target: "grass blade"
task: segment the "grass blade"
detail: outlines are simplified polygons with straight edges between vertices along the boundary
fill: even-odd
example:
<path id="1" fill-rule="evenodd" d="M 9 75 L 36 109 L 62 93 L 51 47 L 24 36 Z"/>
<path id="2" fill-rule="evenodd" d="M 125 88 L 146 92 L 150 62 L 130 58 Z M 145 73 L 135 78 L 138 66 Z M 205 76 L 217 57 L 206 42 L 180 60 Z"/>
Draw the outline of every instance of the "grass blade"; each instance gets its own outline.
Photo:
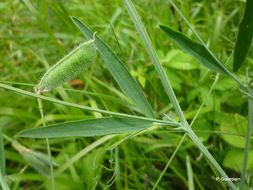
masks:
<path id="1" fill-rule="evenodd" d="M 2 128 L 0 128 L 0 188 L 1 186 L 3 190 L 8 190 L 10 189 L 7 184 L 4 178 L 5 172 L 5 158 L 4 145 L 2 132 Z"/>
<path id="2" fill-rule="evenodd" d="M 49 139 L 47 138 L 45 139 L 47 148 L 49 161 L 47 163 L 45 156 L 41 155 L 43 154 L 35 153 L 35 152 L 32 154 L 28 152 L 28 154 L 23 154 L 24 159 L 28 161 L 26 162 L 33 163 L 33 168 L 37 168 L 37 170 L 42 172 L 47 170 L 44 169 L 47 169 L 47 164 L 48 164 L 50 169 L 50 173 L 51 189 L 54 190 L 55 190 L 55 186 L 54 171 L 53 167 L 51 151 Z M 38 101 L 38 105 L 41 116 L 42 121 L 43 125 L 43 127 L 46 127 L 45 116 L 44 116 L 42 100 L 38 98 L 37 101 Z M 43 158 L 44 156 L 44 160 L 38 158 Z M 38 169 L 42 168 L 41 169 L 41 170 Z"/>
<path id="3" fill-rule="evenodd" d="M 2 132 L 2 128 L 0 128 L 0 171 L 4 176 L 5 172 L 5 158 L 4 145 Z"/>
<path id="4" fill-rule="evenodd" d="M 233 69 L 235 72 L 239 70 L 239 69 L 243 63 L 250 47 L 252 41 L 253 33 L 253 1 L 251 0 L 247 0 L 246 3 L 245 8 L 244 15 L 241 22 L 239 27 L 239 31 L 234 49 L 234 56 L 233 65 Z"/>
<path id="5" fill-rule="evenodd" d="M 188 189 L 190 190 L 194 190 L 193 174 L 193 173 L 190 160 L 189 156 L 186 156 L 186 165 L 187 169 L 188 183 Z"/>
<path id="6" fill-rule="evenodd" d="M 162 26 L 161 24 L 161 29 L 173 40 L 186 52 L 188 53 L 198 60 L 201 64 L 210 69 L 220 73 L 223 74 L 228 74 L 226 69 L 224 69 L 221 65 L 208 51 L 204 46 L 193 41 L 187 37 L 183 34 L 172 29 L 166 26 Z"/>
<path id="7" fill-rule="evenodd" d="M 117 56 L 100 38 L 96 36 L 95 39 L 95 43 L 102 58 L 103 58 L 104 62 L 124 93 L 130 98 L 143 114 L 149 117 L 154 117 L 152 109 L 143 92 L 140 87 L 136 81 L 131 75 L 125 66 L 120 60 Z M 81 21 L 74 17 L 72 17 L 72 19 L 75 24 L 80 30 L 85 37 L 89 39 L 93 39 L 94 33 L 84 24 Z"/>
<path id="8" fill-rule="evenodd" d="M 151 126 L 152 122 L 135 119 L 110 117 L 106 117 L 108 118 L 103 118 L 77 121 L 62 123 L 57 124 L 42 128 L 36 128 L 32 129 L 24 130 L 18 133 L 18 136 L 22 137 L 37 138 L 54 138 L 67 137 L 80 136 L 85 137 L 98 136 L 128 132 L 132 132 L 142 130 L 147 128 Z"/>
<path id="9" fill-rule="evenodd" d="M 1 186 L 3 190 L 10 190 L 10 189 L 4 179 L 4 177 L 2 173 L 0 171 L 0 186 L 1 184 L 0 188 Z"/>

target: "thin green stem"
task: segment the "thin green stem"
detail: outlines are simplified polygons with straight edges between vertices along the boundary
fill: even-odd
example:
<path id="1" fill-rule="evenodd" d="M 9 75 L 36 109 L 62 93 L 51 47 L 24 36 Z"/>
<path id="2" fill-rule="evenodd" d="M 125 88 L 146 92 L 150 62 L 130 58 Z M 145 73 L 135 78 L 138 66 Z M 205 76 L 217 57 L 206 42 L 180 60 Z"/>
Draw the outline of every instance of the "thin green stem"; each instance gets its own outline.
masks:
<path id="1" fill-rule="evenodd" d="M 229 178 L 222 168 L 220 166 L 218 163 L 210 153 L 206 147 L 203 144 L 191 128 L 187 127 L 186 132 L 187 130 L 187 134 L 191 139 L 194 143 L 201 151 L 210 162 L 215 168 L 220 175 L 221 177 L 222 175 L 225 179 L 229 179 Z M 232 190 L 236 190 L 236 186 L 234 184 L 231 180 L 226 180 L 227 184 L 229 185 Z"/>
<path id="2" fill-rule="evenodd" d="M 173 153 L 166 165 L 159 177 L 152 189 L 153 190 L 155 190 L 157 186 L 161 180 L 166 171 L 171 163 L 175 156 L 185 139 L 187 135 L 186 132 L 181 139 L 179 143 Z M 199 108 L 193 119 L 190 124 L 190 127 L 192 127 L 197 118 L 204 106 L 207 100 L 207 99 L 210 95 L 219 78 L 219 74 L 217 73 L 215 77 L 215 79 L 211 87 L 208 92 L 208 93 L 206 97 Z"/>
<path id="3" fill-rule="evenodd" d="M 181 126 L 186 130 L 188 135 L 197 146 L 200 150 L 212 164 L 214 166 L 221 176 L 227 178 L 226 174 L 219 165 L 203 144 L 198 138 L 194 132 L 190 127 L 186 119 L 185 118 L 181 108 L 178 102 L 174 92 L 165 72 L 160 62 L 157 54 L 153 46 L 145 28 L 132 3 L 131 0 L 123 0 L 124 3 L 133 22 L 144 43 L 150 57 L 160 78 L 165 91 L 170 99 L 170 100 L 173 105 L 176 112 L 179 117 L 182 124 Z M 235 189 L 235 185 L 230 181 L 227 181 L 228 185 L 233 189 Z"/>
<path id="4" fill-rule="evenodd" d="M 250 146 L 251 135 L 253 126 L 253 99 L 249 98 L 248 101 L 248 125 L 246 135 L 245 141 L 244 156 L 242 170 L 241 174 L 240 189 L 245 189 L 245 183 L 247 167 L 248 159 L 248 154 Z"/>
<path id="5" fill-rule="evenodd" d="M 34 93 L 20 89 L 7 85 L 0 83 L 0 87 L 14 92 L 17 93 L 35 98 L 37 98 L 55 103 L 63 105 L 77 108 L 89 111 L 97 112 L 111 115 L 121 117 L 131 118 L 149 121 L 162 125 L 176 126 L 180 126 L 180 123 L 169 121 L 156 119 L 145 117 L 138 116 L 134 115 L 130 115 L 122 113 L 108 111 L 100 109 L 92 108 L 90 107 L 77 104 L 63 101 L 53 98 L 48 97 Z"/>
<path id="6" fill-rule="evenodd" d="M 128 12 L 132 19 L 134 24 L 144 43 L 150 57 L 159 76 L 166 93 L 170 99 L 171 102 L 176 112 L 179 117 L 184 126 L 187 122 L 182 111 L 178 102 L 175 94 L 164 70 L 161 63 L 160 64 L 159 58 L 155 50 L 144 26 L 139 16 L 138 15 L 136 10 L 131 1 L 132 0 L 123 0 L 124 3 L 128 11 Z"/>
<path id="7" fill-rule="evenodd" d="M 46 143 L 47 147 L 48 154 L 50 167 L 50 171 L 51 187 L 52 190 L 55 190 L 55 186 L 54 173 L 52 159 L 50 144 L 49 139 L 47 138 L 45 138 Z M 43 125 L 43 127 L 46 127 L 45 117 L 44 116 L 43 107 L 42 100 L 38 98 L 37 101 L 38 99 L 38 104 L 40 112 Z M 37 90 L 36 91 L 37 93 Z"/>
<path id="8" fill-rule="evenodd" d="M 190 158 L 187 154 L 186 159 L 187 174 L 188 180 L 188 189 L 190 190 L 194 190 L 194 184 L 193 173 L 190 160 Z"/>
<path id="9" fill-rule="evenodd" d="M 58 175 L 68 168 L 69 167 L 74 163 L 79 160 L 85 155 L 96 148 L 97 147 L 109 140 L 110 140 L 116 136 L 118 135 L 108 135 L 106 136 L 102 136 L 104 137 L 100 138 L 94 142 L 85 147 L 85 148 L 76 154 L 70 159 L 60 167 L 59 168 L 56 172 L 56 175 Z"/>
<path id="10" fill-rule="evenodd" d="M 181 146 L 184 140 L 187 135 L 185 133 L 184 135 L 177 146 L 169 160 L 161 173 L 158 179 L 154 185 L 152 189 L 153 190 L 155 190 L 157 187 L 163 176 L 171 163 L 175 156 L 177 152 Z"/>
<path id="11" fill-rule="evenodd" d="M 246 136 L 246 140 L 244 152 L 244 157 L 242 170 L 241 177 L 240 188 L 242 188 L 243 189 L 245 181 L 246 170 L 247 166 L 248 154 L 249 147 L 251 135 L 253 123 L 252 119 L 253 117 L 253 108 L 252 97 L 252 93 L 247 85 L 243 84 L 238 77 L 238 76 L 233 73 L 230 72 L 219 60 L 207 46 L 195 30 L 182 13 L 174 3 L 173 0 L 170 0 L 170 2 L 175 9 L 181 17 L 183 19 L 199 41 L 206 49 L 215 59 L 226 71 L 230 76 L 232 78 L 237 82 L 241 89 L 249 98 L 249 112 L 248 127 Z"/>
<path id="12" fill-rule="evenodd" d="M 206 103 L 207 100 L 213 90 L 215 86 L 218 81 L 220 75 L 217 73 L 215 77 L 215 79 L 207 94 L 207 95 L 199 108 L 193 119 L 190 124 L 190 127 L 192 127 L 192 126 L 198 117 L 201 111 Z"/>
<path id="13" fill-rule="evenodd" d="M 13 81 L 4 81 L 0 80 L 0 84 L 1 83 L 7 84 L 16 85 L 28 86 L 33 87 L 37 85 L 30 83 L 25 83 Z"/>

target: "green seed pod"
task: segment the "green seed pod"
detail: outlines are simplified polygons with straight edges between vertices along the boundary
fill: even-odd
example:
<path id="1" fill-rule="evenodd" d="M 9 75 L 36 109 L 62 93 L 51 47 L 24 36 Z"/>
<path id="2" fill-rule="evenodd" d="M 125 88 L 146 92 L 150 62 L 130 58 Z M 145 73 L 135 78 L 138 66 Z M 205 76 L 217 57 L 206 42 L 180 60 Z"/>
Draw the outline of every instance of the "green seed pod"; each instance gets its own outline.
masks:
<path id="1" fill-rule="evenodd" d="M 55 88 L 63 83 L 73 79 L 75 78 L 91 64 L 95 59 L 97 55 L 97 52 L 96 47 L 94 42 L 95 38 L 93 39 L 88 41 L 81 44 L 67 55 L 60 60 L 54 65 L 44 74 L 39 83 L 36 90 L 39 94 L 45 92 L 49 91 L 54 88 Z"/>

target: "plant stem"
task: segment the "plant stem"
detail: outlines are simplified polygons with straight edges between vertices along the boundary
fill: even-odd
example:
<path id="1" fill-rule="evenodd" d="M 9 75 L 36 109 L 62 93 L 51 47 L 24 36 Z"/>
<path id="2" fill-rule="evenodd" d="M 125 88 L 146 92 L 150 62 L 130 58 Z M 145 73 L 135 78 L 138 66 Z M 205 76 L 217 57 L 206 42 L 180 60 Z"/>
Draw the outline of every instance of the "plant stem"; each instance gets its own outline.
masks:
<path id="1" fill-rule="evenodd" d="M 187 135 L 185 133 L 184 135 L 181 139 L 179 143 L 173 153 L 166 165 L 163 170 L 158 179 L 154 185 L 152 189 L 153 190 L 155 190 L 157 187 L 162 178 L 169 166 L 172 161 L 176 155 L 176 154 L 184 141 L 184 139 L 185 139 Z"/>
<path id="2" fill-rule="evenodd" d="M 248 101 L 248 125 L 247 129 L 245 142 L 244 155 L 242 170 L 241 174 L 240 189 L 245 189 L 245 183 L 247 167 L 248 158 L 248 154 L 250 146 L 250 142 L 251 136 L 253 125 L 253 99 L 249 98 Z"/>
<path id="3" fill-rule="evenodd" d="M 50 167 L 50 171 L 51 185 L 51 189 L 54 190 L 55 190 L 55 185 L 54 174 L 53 167 L 52 158 L 50 145 L 49 140 L 48 138 L 45 138 L 47 147 L 48 154 Z M 43 127 L 46 127 L 46 125 L 43 109 L 42 100 L 38 98 L 37 101 L 38 99 L 38 104 L 40 112 L 43 125 Z M 37 90 L 35 90 L 36 92 L 37 94 Z"/>
<path id="4" fill-rule="evenodd" d="M 194 184 L 193 173 L 191 163 L 190 158 L 187 154 L 186 159 L 187 174 L 188 180 L 188 186 L 189 190 L 194 190 Z"/>
<path id="5" fill-rule="evenodd" d="M 183 125 L 185 125 L 187 122 L 182 111 L 178 102 L 175 94 L 164 70 L 159 60 L 159 58 L 156 52 L 153 47 L 152 43 L 142 22 L 139 16 L 138 15 L 136 10 L 131 1 L 132 0 L 123 0 L 124 3 L 128 11 L 128 12 L 132 19 L 134 24 L 144 43 L 150 57 L 159 76 L 166 93 L 170 99 L 171 102 L 173 106 Z"/>
<path id="6" fill-rule="evenodd" d="M 186 132 L 187 130 L 187 134 L 195 144 L 201 151 L 205 156 L 211 163 L 215 168 L 220 175 L 221 176 L 227 179 L 229 179 L 229 178 L 225 172 L 223 170 L 218 163 L 213 157 L 208 150 L 203 144 L 194 132 L 190 127 L 187 127 Z M 227 184 L 229 185 L 232 190 L 236 190 L 236 187 L 232 181 L 228 180 L 226 180 Z"/>
<path id="7" fill-rule="evenodd" d="M 155 190 L 157 186 L 161 180 L 166 171 L 174 158 L 179 149 L 183 143 L 185 139 L 187 136 L 186 132 L 181 139 L 173 153 L 163 170 L 155 184 L 152 189 L 153 190 Z M 206 103 L 207 100 L 214 88 L 214 87 L 216 84 L 219 78 L 219 74 L 217 73 L 215 77 L 215 79 L 212 85 L 209 90 L 207 95 L 203 101 L 197 112 L 192 120 L 190 124 L 190 127 L 194 126 L 193 125 L 200 113 Z"/>
<path id="8" fill-rule="evenodd" d="M 100 109 L 92 108 L 90 107 L 77 104 L 63 101 L 57 99 L 44 96 L 34 93 L 20 89 L 7 85 L 0 83 L 0 87 L 14 92 L 17 93 L 32 97 L 37 98 L 55 103 L 63 105 L 77 108 L 90 111 L 102 113 L 120 117 L 124 117 L 129 118 L 144 120 L 154 122 L 158 124 L 163 125 L 176 126 L 174 127 L 180 126 L 180 123 L 170 121 L 162 120 L 151 118 L 133 115 L 129 115 L 127 114 L 109 111 L 104 110 Z"/>
<path id="9" fill-rule="evenodd" d="M 188 135 L 197 146 L 200 150 L 212 164 L 220 174 L 222 176 L 226 178 L 229 178 L 226 174 L 222 169 L 217 162 L 209 152 L 190 127 L 186 119 L 185 118 L 181 108 L 166 74 L 160 62 L 157 54 L 153 46 L 145 28 L 134 6 L 131 1 L 132 0 L 123 0 L 124 3 L 133 22 L 144 43 L 148 53 L 161 80 L 163 86 L 170 100 L 173 105 L 176 112 L 179 117 L 182 124 L 181 125 L 187 133 Z M 236 188 L 234 184 L 230 181 L 227 181 L 228 185 L 233 189 L 235 189 Z"/>

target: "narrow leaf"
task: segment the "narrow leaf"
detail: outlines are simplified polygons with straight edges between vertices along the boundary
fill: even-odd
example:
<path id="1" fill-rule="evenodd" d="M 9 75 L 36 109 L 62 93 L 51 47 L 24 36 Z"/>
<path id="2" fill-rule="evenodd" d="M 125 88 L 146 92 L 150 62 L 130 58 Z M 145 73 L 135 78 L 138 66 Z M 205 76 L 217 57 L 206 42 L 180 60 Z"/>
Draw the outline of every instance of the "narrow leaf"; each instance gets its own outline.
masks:
<path id="1" fill-rule="evenodd" d="M 5 158 L 4 143 L 3 139 L 2 128 L 0 128 L 0 188 L 2 187 L 3 190 L 10 190 L 10 189 L 5 179 Z"/>
<path id="2" fill-rule="evenodd" d="M 10 190 L 10 189 L 7 183 L 6 182 L 4 177 L 2 173 L 0 171 L 0 188 L 1 186 L 3 190 Z"/>
<path id="3" fill-rule="evenodd" d="M 143 92 L 140 87 L 136 81 L 131 75 L 126 67 L 117 56 L 100 38 L 96 36 L 95 39 L 95 43 L 102 58 L 104 62 L 124 93 L 128 96 L 139 109 L 143 114 L 149 117 L 154 117 L 152 109 Z M 85 25 L 79 20 L 77 19 L 78 18 L 72 17 L 72 19 L 75 24 L 80 30 L 85 37 L 89 39 L 93 39 L 94 35 L 94 33 Z"/>
<path id="4" fill-rule="evenodd" d="M 17 135 L 21 137 L 38 138 L 50 138 L 71 137 L 76 136 L 83 137 L 100 136 L 104 135 L 121 133 L 128 132 L 132 132 L 142 130 L 147 128 L 151 126 L 153 122 L 141 120 L 126 118 L 119 118 L 110 117 L 106 118 L 103 118 L 87 120 L 74 121 L 70 122 L 55 124 L 48 127 L 30 129 L 22 131 Z"/>
<path id="5" fill-rule="evenodd" d="M 187 170 L 188 184 L 188 189 L 190 190 L 194 190 L 194 184 L 193 173 L 190 159 L 188 155 L 186 157 L 186 166 Z"/>
<path id="6" fill-rule="evenodd" d="M 222 66 L 222 63 L 218 62 L 207 50 L 204 46 L 197 43 L 193 41 L 187 37 L 183 34 L 172 29 L 168 27 L 160 25 L 161 29 L 173 40 L 186 52 L 190 54 L 192 56 L 202 64 L 206 67 L 222 74 L 227 74 L 227 70 Z"/>
<path id="7" fill-rule="evenodd" d="M 242 19 L 239 27 L 239 31 L 236 42 L 234 50 L 233 70 L 235 71 L 235 72 L 239 70 L 239 69 L 243 63 L 250 47 L 252 41 L 253 33 L 253 1 L 251 0 L 247 0 L 246 3 L 244 13 L 244 15 Z"/>
<path id="8" fill-rule="evenodd" d="M 3 176 L 5 173 L 5 159 L 4 144 L 3 139 L 2 128 L 0 128 L 0 174 L 1 172 Z"/>

